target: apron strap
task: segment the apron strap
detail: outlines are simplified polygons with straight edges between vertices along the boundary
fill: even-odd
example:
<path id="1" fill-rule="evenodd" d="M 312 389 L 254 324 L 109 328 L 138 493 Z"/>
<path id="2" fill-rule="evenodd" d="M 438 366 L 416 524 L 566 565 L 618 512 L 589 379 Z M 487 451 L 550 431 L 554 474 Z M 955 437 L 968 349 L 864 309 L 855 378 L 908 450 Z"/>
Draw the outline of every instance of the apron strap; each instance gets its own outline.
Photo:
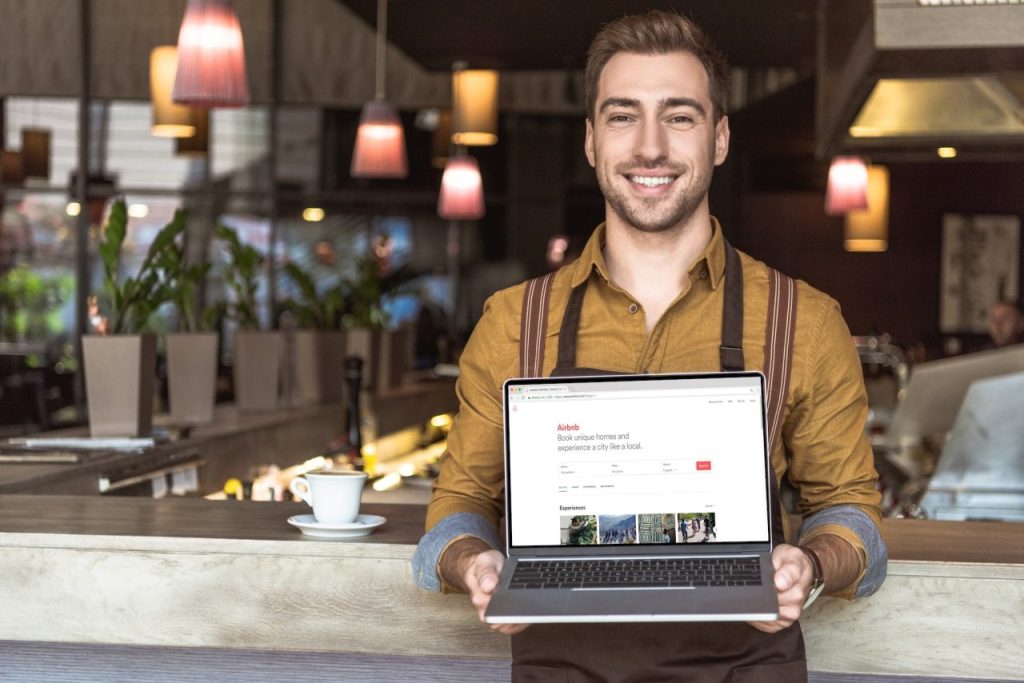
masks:
<path id="1" fill-rule="evenodd" d="M 540 377 L 543 369 L 548 308 L 555 271 L 530 280 L 525 285 L 521 321 L 520 362 L 520 376 L 525 378 L 530 377 Z"/>
<path id="2" fill-rule="evenodd" d="M 584 299 L 586 292 L 588 279 L 572 289 L 560 327 L 558 342 L 558 352 L 556 364 L 556 368 L 565 369 L 576 367 L 576 355 L 577 339 Z"/>
<path id="3" fill-rule="evenodd" d="M 795 281 L 790 277 L 781 273 L 773 268 L 769 268 L 769 297 L 764 350 L 764 370 L 767 380 L 767 396 L 769 452 L 773 452 L 776 444 L 781 435 L 782 420 L 791 372 L 796 314 L 797 290 Z"/>
<path id="4" fill-rule="evenodd" d="M 743 335 L 743 319 L 744 311 L 742 266 L 738 254 L 728 241 L 723 239 L 726 255 L 724 278 L 725 283 L 720 350 L 720 365 L 722 371 L 742 371 L 746 366 L 742 347 Z"/>

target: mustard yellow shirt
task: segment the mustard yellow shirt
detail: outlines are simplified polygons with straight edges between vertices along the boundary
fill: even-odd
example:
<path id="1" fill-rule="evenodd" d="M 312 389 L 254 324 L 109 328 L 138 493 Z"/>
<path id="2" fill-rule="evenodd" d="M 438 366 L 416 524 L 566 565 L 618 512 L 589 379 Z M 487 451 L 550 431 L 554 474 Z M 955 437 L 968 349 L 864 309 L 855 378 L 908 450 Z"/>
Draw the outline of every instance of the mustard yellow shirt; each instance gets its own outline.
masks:
<path id="1" fill-rule="evenodd" d="M 868 404 L 857 352 L 836 301 L 800 280 L 797 293 L 797 311 L 791 377 L 783 415 L 782 436 L 770 458 L 779 482 L 787 476 L 799 495 L 797 512 L 806 516 L 834 506 L 856 506 L 878 527 L 881 517 L 873 455 L 864 432 Z M 552 285 L 542 375 L 549 375 L 556 363 L 558 333 L 571 288 L 590 278 L 581 316 L 577 347 L 577 366 L 627 373 L 719 371 L 725 249 L 720 226 L 713 218 L 713 238 L 689 272 L 689 283 L 648 335 L 643 310 L 635 299 L 610 280 L 602 250 L 605 238 L 604 225 L 597 227 L 578 260 L 558 270 Z M 428 531 L 445 518 L 459 512 L 478 513 L 496 526 L 504 512 L 502 383 L 519 374 L 520 317 L 525 283 L 490 296 L 462 356 L 456 390 L 460 404 L 427 514 Z M 762 370 L 769 285 L 766 265 L 741 252 L 744 292 L 744 356 L 747 370 Z M 841 523 L 824 523 L 804 535 L 803 540 L 821 533 L 833 533 L 851 542 L 861 552 L 863 578 L 867 557 L 862 536 Z M 856 591 L 856 583 L 842 594 L 848 597 Z"/>

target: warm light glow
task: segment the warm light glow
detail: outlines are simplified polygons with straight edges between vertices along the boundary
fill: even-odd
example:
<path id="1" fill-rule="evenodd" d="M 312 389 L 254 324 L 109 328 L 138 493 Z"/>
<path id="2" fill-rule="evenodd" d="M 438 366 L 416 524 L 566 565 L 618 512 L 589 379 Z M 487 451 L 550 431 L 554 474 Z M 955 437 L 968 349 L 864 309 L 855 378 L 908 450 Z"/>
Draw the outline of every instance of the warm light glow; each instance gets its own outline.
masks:
<path id="1" fill-rule="evenodd" d="M 450 426 L 452 423 L 452 418 L 450 414 L 439 414 L 441 415 L 436 415 L 430 418 L 430 425 L 437 428 L 444 428 Z"/>
<path id="2" fill-rule="evenodd" d="M 400 465 L 398 471 L 399 475 L 403 477 L 409 477 L 414 475 L 416 470 L 414 464 L 410 462 L 407 462 Z"/>
<path id="3" fill-rule="evenodd" d="M 834 157 L 829 171 L 825 210 L 828 215 L 841 215 L 853 210 L 860 210 L 868 207 L 867 187 L 868 183 L 868 172 L 864 161 L 857 157 L 842 157 Z"/>
<path id="4" fill-rule="evenodd" d="M 847 251 L 856 252 L 883 252 L 887 250 L 888 238 L 889 174 L 884 166 L 870 166 L 868 170 L 868 209 L 852 211 L 846 215 L 844 225 L 844 246 Z"/>
<path id="5" fill-rule="evenodd" d="M 389 490 L 395 488 L 401 484 L 401 475 L 395 471 L 384 476 L 377 480 L 372 484 L 372 488 L 376 491 L 380 492 Z"/>
<path id="6" fill-rule="evenodd" d="M 498 105 L 499 75 L 497 71 L 489 70 L 457 70 L 453 74 L 453 118 L 455 125 L 451 140 L 456 144 L 468 146 L 484 146 L 497 144 L 498 138 Z"/>
<path id="7" fill-rule="evenodd" d="M 249 104 L 249 98 L 243 37 L 238 19 L 230 0 L 189 0 L 181 26 L 178 39 L 179 58 L 173 92 L 173 102 L 196 107 L 241 107 Z"/>
<path id="8" fill-rule="evenodd" d="M 381 100 L 374 100 L 363 106 L 352 162 L 351 173 L 352 177 L 377 178 L 405 178 L 408 173 L 404 139 L 404 132 L 397 110 L 390 104 Z"/>
<path id="9" fill-rule="evenodd" d="M 947 159 L 951 159 L 957 157 L 957 151 L 955 147 L 938 147 L 937 153 L 940 158 Z"/>
<path id="10" fill-rule="evenodd" d="M 178 59 L 176 46 L 164 45 L 153 49 L 150 56 L 150 88 L 152 103 L 152 113 L 151 134 L 160 137 L 191 137 L 195 135 L 196 128 L 192 120 L 192 113 L 188 107 L 175 104 L 171 99 Z"/>
<path id="11" fill-rule="evenodd" d="M 146 204 L 129 204 L 127 211 L 128 215 L 133 218 L 144 218 L 148 216 L 149 208 Z"/>
<path id="12" fill-rule="evenodd" d="M 66 207 L 66 214 L 69 216 L 75 217 L 79 215 L 81 211 L 81 207 L 80 203 L 76 202 L 69 202 Z"/>
<path id="13" fill-rule="evenodd" d="M 478 164 L 474 157 L 464 154 L 458 154 L 449 159 L 444 171 L 438 206 L 438 213 L 441 218 L 452 220 L 473 220 L 481 218 L 485 211 L 482 181 Z"/>
<path id="14" fill-rule="evenodd" d="M 308 222 L 319 222 L 323 220 L 325 216 L 325 212 L 324 209 L 317 207 L 309 207 L 303 210 L 302 215 L 303 219 Z"/>

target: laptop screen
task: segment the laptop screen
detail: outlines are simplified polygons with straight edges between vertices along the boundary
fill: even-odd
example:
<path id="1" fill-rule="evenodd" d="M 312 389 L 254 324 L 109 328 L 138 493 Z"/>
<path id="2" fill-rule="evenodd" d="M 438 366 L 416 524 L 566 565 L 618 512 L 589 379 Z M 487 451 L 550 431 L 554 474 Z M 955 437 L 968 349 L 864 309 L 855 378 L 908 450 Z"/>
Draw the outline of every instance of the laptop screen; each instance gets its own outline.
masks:
<path id="1" fill-rule="evenodd" d="M 769 542 L 770 526 L 762 374 L 754 372 L 694 375 L 629 375 L 602 377 L 509 380 L 505 386 L 507 518 L 510 547 L 599 546 Z"/>

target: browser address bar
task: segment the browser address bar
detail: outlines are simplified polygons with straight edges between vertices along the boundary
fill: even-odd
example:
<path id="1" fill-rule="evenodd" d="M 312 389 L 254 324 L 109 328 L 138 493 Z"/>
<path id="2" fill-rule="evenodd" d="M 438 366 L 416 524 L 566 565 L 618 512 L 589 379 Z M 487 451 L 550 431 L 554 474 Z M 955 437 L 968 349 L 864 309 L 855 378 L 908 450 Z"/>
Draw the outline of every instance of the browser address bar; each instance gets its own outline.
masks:
<path id="1" fill-rule="evenodd" d="M 591 392 L 575 392 L 545 393 L 537 395 L 531 393 L 527 395 L 553 399 L 602 399 L 625 398 L 642 398 L 654 396 L 700 397 L 715 396 L 756 396 L 758 390 L 754 387 L 708 387 L 704 388 L 653 390 L 648 389 L 631 391 L 627 390 L 623 391 L 606 390 Z"/>

